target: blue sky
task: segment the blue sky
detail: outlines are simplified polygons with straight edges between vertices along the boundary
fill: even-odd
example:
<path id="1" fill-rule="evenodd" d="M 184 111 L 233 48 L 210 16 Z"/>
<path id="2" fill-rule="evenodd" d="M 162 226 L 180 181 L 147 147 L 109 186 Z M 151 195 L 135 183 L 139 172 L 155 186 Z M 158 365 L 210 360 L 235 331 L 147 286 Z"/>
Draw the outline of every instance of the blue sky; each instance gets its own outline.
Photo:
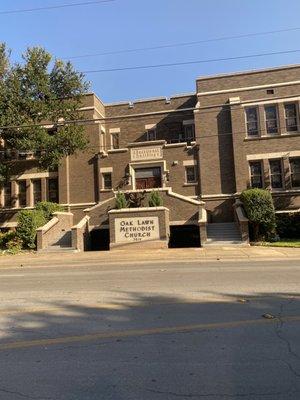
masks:
<path id="1" fill-rule="evenodd" d="M 59 58 L 66 58 L 78 55 L 194 41 L 227 36 L 300 27 L 300 0 L 205 0 L 116 0 L 110 3 L 17 14 L 0 15 L 0 38 L 12 49 L 14 60 L 18 60 L 22 52 L 29 46 L 41 45 Z M 300 52 L 288 55 L 280 55 L 242 60 L 215 62 L 205 64 L 191 65 L 134 71 L 123 71 L 88 74 L 87 78 L 91 81 L 91 88 L 104 102 L 111 102 L 184 93 L 195 91 L 195 80 L 197 76 L 267 67 L 300 62 Z M 191 46 L 76 59 L 71 59 L 77 69 L 82 71 L 138 65 L 157 64 L 237 56 L 264 52 L 300 49 L 300 30 L 291 32 L 247 38 L 199 44 Z M 1 0 L 0 11 L 48 6 L 83 2 L 82 0 L 7 0 Z"/>

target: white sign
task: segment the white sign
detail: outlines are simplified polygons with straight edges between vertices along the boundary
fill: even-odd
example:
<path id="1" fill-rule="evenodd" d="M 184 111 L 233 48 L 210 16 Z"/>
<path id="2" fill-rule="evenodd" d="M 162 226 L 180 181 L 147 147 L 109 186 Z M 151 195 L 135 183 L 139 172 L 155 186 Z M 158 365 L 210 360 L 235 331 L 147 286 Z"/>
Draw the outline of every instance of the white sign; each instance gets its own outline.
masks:
<path id="1" fill-rule="evenodd" d="M 159 230 L 159 221 L 157 216 L 153 217 L 142 217 L 120 218 L 115 218 L 115 243 L 122 243 L 135 242 L 155 240 L 160 239 Z"/>
<path id="2" fill-rule="evenodd" d="M 142 148 L 137 148 L 131 149 L 131 160 L 134 161 L 147 160 L 158 159 L 162 159 L 163 157 L 163 152 L 161 147 L 144 147 Z"/>

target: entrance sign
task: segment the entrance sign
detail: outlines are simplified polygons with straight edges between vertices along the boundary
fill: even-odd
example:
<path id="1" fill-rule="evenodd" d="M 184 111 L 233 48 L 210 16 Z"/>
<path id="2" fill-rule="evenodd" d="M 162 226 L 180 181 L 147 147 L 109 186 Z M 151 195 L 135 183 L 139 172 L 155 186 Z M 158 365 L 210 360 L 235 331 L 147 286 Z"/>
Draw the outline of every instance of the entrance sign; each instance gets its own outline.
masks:
<path id="1" fill-rule="evenodd" d="M 161 147 L 155 146 L 157 147 L 147 147 L 135 148 L 131 149 L 131 161 L 151 160 L 156 159 L 162 159 L 163 157 L 163 152 L 162 147 Z"/>
<path id="2" fill-rule="evenodd" d="M 142 216 L 140 217 L 118 218 L 115 219 L 115 243 L 125 243 L 147 241 L 156 240 L 160 239 L 159 226 L 159 220 L 157 216 L 150 217 L 146 216 Z"/>
<path id="3" fill-rule="evenodd" d="M 113 209 L 108 211 L 109 219 L 110 243 L 110 249 L 119 249 L 136 248 L 137 250 L 144 249 L 157 249 L 168 248 L 169 236 L 170 232 L 169 225 L 169 209 L 160 205 L 159 207 L 145 207 L 133 208 Z"/>

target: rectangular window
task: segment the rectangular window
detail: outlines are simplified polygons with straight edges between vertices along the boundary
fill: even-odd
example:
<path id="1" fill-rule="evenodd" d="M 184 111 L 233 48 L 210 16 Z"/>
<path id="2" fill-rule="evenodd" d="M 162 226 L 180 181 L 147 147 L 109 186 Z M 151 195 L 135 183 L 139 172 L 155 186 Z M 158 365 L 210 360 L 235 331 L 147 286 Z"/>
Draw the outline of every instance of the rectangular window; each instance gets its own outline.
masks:
<path id="1" fill-rule="evenodd" d="M 250 108 L 246 108 L 245 112 L 246 112 L 247 135 L 248 136 L 258 136 L 259 134 L 259 128 L 258 115 L 258 111 L 256 107 L 248 107 Z"/>
<path id="2" fill-rule="evenodd" d="M 197 181 L 197 175 L 195 166 L 187 166 L 186 169 L 186 183 L 196 183 Z"/>
<path id="3" fill-rule="evenodd" d="M 186 124 L 188 125 L 184 125 L 184 141 L 185 141 L 189 144 L 193 141 L 195 141 L 195 129 L 194 124 Z"/>
<path id="4" fill-rule="evenodd" d="M 42 201 L 42 193 L 41 180 L 39 179 L 32 181 L 33 187 L 33 202 L 35 206 L 37 203 Z"/>
<path id="5" fill-rule="evenodd" d="M 21 207 L 26 207 L 27 203 L 26 188 L 27 190 L 26 182 L 25 180 L 21 180 L 17 182 L 18 188 L 18 206 Z"/>
<path id="6" fill-rule="evenodd" d="M 292 187 L 295 188 L 299 188 L 300 186 L 300 158 L 292 158 L 294 159 L 290 159 L 291 175 Z"/>
<path id="7" fill-rule="evenodd" d="M 50 202 L 59 203 L 59 199 L 58 184 L 58 180 L 57 178 L 53 178 L 48 180 L 48 199 Z"/>
<path id="8" fill-rule="evenodd" d="M 265 106 L 266 129 L 267 134 L 277 134 L 278 132 L 278 123 L 277 108 L 275 105 L 271 105 L 269 106 Z"/>
<path id="9" fill-rule="evenodd" d="M 262 170 L 262 163 L 259 161 L 255 162 L 250 162 L 250 168 L 251 186 L 253 188 L 261 188 L 263 187 Z"/>
<path id="10" fill-rule="evenodd" d="M 281 160 L 269 160 L 270 172 L 271 187 L 274 189 L 277 188 L 281 188 L 283 187 L 282 170 L 282 164 Z"/>
<path id="11" fill-rule="evenodd" d="M 104 173 L 102 174 L 103 182 L 103 188 L 106 189 L 112 189 L 112 174 L 110 173 Z"/>
<path id="12" fill-rule="evenodd" d="M 296 104 L 294 103 L 284 104 L 285 114 L 286 128 L 287 132 L 289 132 L 298 131 L 297 110 Z"/>
<path id="13" fill-rule="evenodd" d="M 147 132 L 147 139 L 148 141 L 152 141 L 156 140 L 156 129 L 149 129 Z"/>
<path id="14" fill-rule="evenodd" d="M 112 133 L 111 136 L 111 141 L 112 149 L 119 149 L 119 133 Z"/>
<path id="15" fill-rule="evenodd" d="M 4 207 L 11 207 L 12 199 L 11 182 L 5 184 L 3 188 L 4 194 Z"/>

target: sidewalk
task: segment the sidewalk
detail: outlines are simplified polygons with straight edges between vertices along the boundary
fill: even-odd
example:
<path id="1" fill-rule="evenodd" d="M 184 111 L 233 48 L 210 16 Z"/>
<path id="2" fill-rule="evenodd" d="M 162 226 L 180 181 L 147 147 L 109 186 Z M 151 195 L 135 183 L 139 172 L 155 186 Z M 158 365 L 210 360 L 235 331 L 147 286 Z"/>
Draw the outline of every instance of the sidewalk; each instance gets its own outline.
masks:
<path id="1" fill-rule="evenodd" d="M 244 260 L 275 260 L 298 259 L 300 264 L 300 248 L 277 248 L 252 246 L 254 247 L 233 247 L 211 248 L 188 248 L 182 249 L 146 250 L 141 252 L 122 250 L 95 252 L 69 253 L 25 253 L 14 255 L 4 255 L 0 256 L 0 267 L 37 266 L 58 265 L 74 263 L 83 263 L 87 262 L 104 264 L 120 263 L 124 262 L 133 263 L 141 262 L 145 263 L 155 262 L 190 261 L 199 261 L 200 262 L 222 260 L 233 261 Z"/>

